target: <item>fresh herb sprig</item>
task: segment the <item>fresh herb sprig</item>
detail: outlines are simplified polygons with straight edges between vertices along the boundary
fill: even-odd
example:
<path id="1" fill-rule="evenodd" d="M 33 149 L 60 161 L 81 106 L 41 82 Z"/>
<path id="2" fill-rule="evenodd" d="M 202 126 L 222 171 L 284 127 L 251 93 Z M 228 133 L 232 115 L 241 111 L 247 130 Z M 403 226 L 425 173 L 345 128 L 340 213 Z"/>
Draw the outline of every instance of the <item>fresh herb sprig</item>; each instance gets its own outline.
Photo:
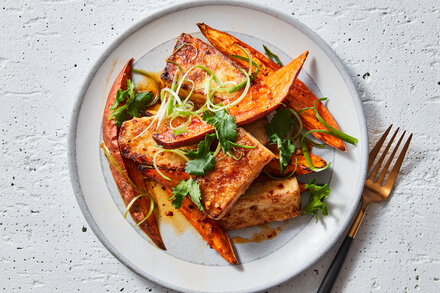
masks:
<path id="1" fill-rule="evenodd" d="M 201 203 L 201 193 L 199 184 L 191 178 L 187 180 L 182 180 L 176 187 L 172 188 L 172 196 L 168 199 L 172 200 L 172 204 L 176 209 L 180 208 L 185 197 L 189 195 L 191 199 L 197 206 L 201 211 L 204 211 L 203 207 Z"/>
<path id="2" fill-rule="evenodd" d="M 220 109 L 212 112 L 210 111 L 205 111 L 202 116 L 203 120 L 214 127 L 215 129 L 216 136 L 222 149 L 224 153 L 232 155 L 233 145 L 237 138 L 237 126 L 235 122 L 235 117 L 229 114 L 226 109 Z"/>
<path id="3" fill-rule="evenodd" d="M 201 176 L 205 175 L 206 172 L 214 169 L 215 165 L 215 159 L 214 152 L 211 152 L 211 146 L 215 139 L 216 135 L 214 134 L 209 134 L 204 137 L 206 138 L 199 143 L 196 150 L 189 150 L 186 154 L 191 160 L 186 163 L 185 172 L 192 175 Z"/>
<path id="4" fill-rule="evenodd" d="M 263 46 L 263 47 L 267 56 L 274 62 L 278 64 L 279 66 L 283 67 L 283 64 L 277 55 L 272 52 L 264 45 Z"/>
<path id="5" fill-rule="evenodd" d="M 116 126 L 120 127 L 124 121 L 128 120 L 133 117 L 137 117 L 142 110 L 144 110 L 149 103 L 154 100 L 154 96 L 152 92 L 139 92 L 135 93 L 134 88 L 134 84 L 129 78 L 127 81 L 127 89 L 123 91 L 119 89 L 116 95 L 115 102 L 109 109 L 113 111 L 108 120 L 114 118 Z"/>
<path id="6" fill-rule="evenodd" d="M 290 161 L 291 157 L 294 152 L 296 148 L 291 141 L 292 138 L 289 134 L 294 127 L 294 120 L 291 118 L 292 114 L 290 110 L 284 107 L 277 111 L 271 121 L 266 125 L 265 129 L 268 136 L 272 144 L 276 144 L 279 150 L 280 170 L 282 175 Z"/>
<path id="7" fill-rule="evenodd" d="M 323 216 L 328 216 L 328 210 L 327 205 L 323 202 L 328 197 L 332 190 L 325 184 L 315 184 L 317 178 L 313 178 L 308 184 L 305 184 L 306 189 L 310 192 L 310 196 L 308 204 L 304 207 L 301 214 L 303 215 L 308 214 L 316 215 L 316 221 L 317 223 L 319 218 L 318 215 L 319 210 Z"/>

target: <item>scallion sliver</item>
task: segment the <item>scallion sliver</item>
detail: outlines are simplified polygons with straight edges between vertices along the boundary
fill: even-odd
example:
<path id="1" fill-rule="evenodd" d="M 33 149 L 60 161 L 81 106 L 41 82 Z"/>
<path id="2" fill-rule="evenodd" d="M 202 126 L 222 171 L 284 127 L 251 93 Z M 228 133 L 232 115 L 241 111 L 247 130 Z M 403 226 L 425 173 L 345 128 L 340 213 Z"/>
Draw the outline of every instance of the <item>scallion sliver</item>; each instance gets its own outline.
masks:
<path id="1" fill-rule="evenodd" d="M 327 100 L 327 98 L 322 98 L 316 101 L 315 102 L 313 108 L 315 115 L 318 120 L 324 127 L 328 129 L 329 134 L 344 141 L 353 145 L 357 145 L 358 139 L 351 136 L 342 132 L 342 131 L 336 129 L 329 125 L 320 115 L 317 110 L 316 105 L 319 102 Z"/>

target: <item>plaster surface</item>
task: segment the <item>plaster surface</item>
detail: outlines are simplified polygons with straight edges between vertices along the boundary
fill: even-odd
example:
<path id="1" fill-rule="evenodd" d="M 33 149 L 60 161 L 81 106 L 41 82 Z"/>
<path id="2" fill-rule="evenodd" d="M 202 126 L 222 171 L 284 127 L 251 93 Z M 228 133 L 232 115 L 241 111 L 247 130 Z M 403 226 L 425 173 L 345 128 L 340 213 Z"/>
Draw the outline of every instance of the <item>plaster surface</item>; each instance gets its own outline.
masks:
<path id="1" fill-rule="evenodd" d="M 182 1 L 151 1 L 147 0 L 115 1 L 88 0 L 28 1 L 3 0 L 0 4 L 0 141 L 1 157 L 0 184 L 0 292 L 172 292 L 138 276 L 116 260 L 102 245 L 88 227 L 74 198 L 67 167 L 66 148 L 70 115 L 80 86 L 96 60 L 113 40 L 134 23 L 157 10 Z M 368 124 L 371 147 L 388 125 L 392 123 L 414 133 L 414 138 L 392 197 L 385 203 L 371 206 L 332 292 L 440 292 L 440 174 L 440 9 L 437 0 L 409 1 L 352 0 L 332 1 L 255 1 L 288 13 L 319 34 L 335 51 L 349 69 L 362 99 Z M 342 239 L 328 254 L 299 276 L 266 291 L 273 293 L 316 291 Z"/>

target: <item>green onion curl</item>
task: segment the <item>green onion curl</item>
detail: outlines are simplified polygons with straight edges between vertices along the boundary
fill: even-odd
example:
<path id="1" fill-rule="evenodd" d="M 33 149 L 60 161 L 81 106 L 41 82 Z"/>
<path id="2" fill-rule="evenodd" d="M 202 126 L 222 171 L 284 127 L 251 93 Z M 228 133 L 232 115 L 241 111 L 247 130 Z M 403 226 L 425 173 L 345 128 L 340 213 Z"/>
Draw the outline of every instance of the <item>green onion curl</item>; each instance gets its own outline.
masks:
<path id="1" fill-rule="evenodd" d="M 319 114 L 316 108 L 317 101 L 318 102 L 319 102 L 327 100 L 327 98 L 322 98 L 316 101 L 315 102 L 313 108 L 315 115 L 319 121 L 323 126 L 327 128 L 331 135 L 353 145 L 357 145 L 358 139 L 346 134 L 339 130 L 334 128 L 327 123 Z"/>
<path id="2" fill-rule="evenodd" d="M 319 172 L 324 170 L 328 168 L 329 167 L 331 163 L 328 163 L 326 166 L 319 168 L 314 167 L 314 166 L 311 159 L 307 145 L 305 142 L 305 140 L 306 136 L 312 133 L 328 133 L 328 131 L 324 130 L 314 129 L 316 130 L 311 130 L 305 133 L 302 137 L 300 143 L 301 149 L 303 153 L 306 160 L 306 162 L 311 170 L 315 172 Z"/>
<path id="3" fill-rule="evenodd" d="M 149 73 L 143 70 L 139 69 L 133 69 L 132 71 L 135 73 L 143 75 L 153 80 L 157 87 L 157 92 L 155 95 L 154 99 L 147 105 L 145 106 L 148 107 L 154 105 L 159 100 L 160 90 L 161 92 L 161 87 L 159 83 L 155 77 Z"/>
<path id="4" fill-rule="evenodd" d="M 158 167 L 156 162 L 157 156 L 161 153 L 166 152 L 170 152 L 175 154 L 179 156 L 185 160 L 187 162 L 190 160 L 185 154 L 183 151 L 176 149 L 161 149 L 154 155 L 153 160 L 153 165 L 156 171 L 164 178 L 168 180 L 171 180 L 171 178 L 170 178 L 161 172 L 161 171 Z"/>
<path id="5" fill-rule="evenodd" d="M 140 198 L 145 196 L 149 198 L 150 204 L 149 212 L 147 214 L 141 221 L 136 224 L 136 226 L 139 226 L 145 221 L 149 218 L 152 213 L 154 209 L 154 202 L 150 195 L 147 193 L 142 193 L 137 196 L 127 205 L 125 213 L 123 215 L 124 218 L 126 218 L 129 211 L 135 202 Z"/>
<path id="6" fill-rule="evenodd" d="M 263 169 L 263 173 L 270 177 L 271 178 L 276 180 L 280 180 L 287 179 L 293 176 L 295 173 L 297 169 L 298 161 L 297 163 L 297 159 L 295 156 L 295 167 L 293 171 L 288 175 L 284 177 L 277 177 L 272 175 L 268 172 L 266 171 L 268 170 Z"/>

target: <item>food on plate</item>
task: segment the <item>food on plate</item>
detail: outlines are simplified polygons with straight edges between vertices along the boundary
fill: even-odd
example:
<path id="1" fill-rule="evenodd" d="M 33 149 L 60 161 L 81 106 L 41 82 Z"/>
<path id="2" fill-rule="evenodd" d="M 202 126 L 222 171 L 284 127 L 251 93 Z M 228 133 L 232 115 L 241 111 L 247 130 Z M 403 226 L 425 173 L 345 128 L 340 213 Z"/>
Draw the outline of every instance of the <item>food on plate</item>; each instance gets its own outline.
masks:
<path id="1" fill-rule="evenodd" d="M 282 68 L 282 65 L 277 57 L 278 64 L 265 56 L 253 48 L 227 33 L 214 29 L 203 23 L 197 23 L 198 27 L 203 34 L 216 49 L 233 60 L 241 67 L 247 68 L 247 64 L 245 60 L 236 58 L 232 58 L 232 56 L 242 54 L 238 46 L 246 49 L 252 57 L 252 61 L 259 65 L 259 73 L 255 79 L 263 78 Z M 329 112 L 325 107 L 308 88 L 305 84 L 298 79 L 296 79 L 288 97 L 285 102 L 287 106 L 298 112 L 302 119 L 303 127 L 308 130 L 312 130 L 316 129 L 327 130 L 316 118 L 311 108 L 316 103 L 317 110 L 326 122 L 334 128 L 339 130 L 338 126 Z M 314 132 L 313 135 L 325 143 L 342 151 L 347 151 L 343 140 L 327 133 L 319 132 Z"/>
<path id="2" fill-rule="evenodd" d="M 158 131 L 166 131 L 170 129 L 169 123 L 169 119 L 164 120 L 158 125 L 154 117 L 142 117 L 138 118 L 134 118 L 123 123 L 120 129 L 119 141 L 119 145 L 121 152 L 125 157 L 134 161 L 140 164 L 153 166 L 154 162 L 158 167 L 173 170 L 185 170 L 186 160 L 181 156 L 172 152 L 163 152 L 162 149 L 157 147 L 157 143 L 153 139 L 152 134 Z"/>
<path id="3" fill-rule="evenodd" d="M 195 83 L 183 83 L 181 89 L 181 93 L 187 95 L 192 89 L 191 100 L 201 104 L 205 103 L 207 97 L 205 93 L 206 84 L 209 82 L 210 76 L 206 74 L 206 69 L 210 70 L 219 80 L 223 81 L 234 82 L 238 84 L 246 80 L 246 76 L 234 65 L 233 61 L 224 56 L 213 47 L 200 40 L 186 33 L 182 33 L 179 37 L 174 48 L 174 53 L 167 59 L 167 63 L 161 75 L 162 80 L 167 87 L 171 86 L 173 80 L 183 72 L 187 73 L 185 78 Z M 228 91 L 214 92 L 212 98 L 215 103 L 224 102 L 230 99 L 235 99 L 242 94 L 238 90 L 231 93 Z M 216 80 L 212 80 L 212 84 L 216 84 Z"/>
<path id="4" fill-rule="evenodd" d="M 119 130 L 114 119 L 108 119 L 112 114 L 111 106 L 114 105 L 118 92 L 126 90 L 127 84 L 127 80 L 131 78 L 131 74 L 133 59 L 130 59 L 119 74 L 110 90 L 104 110 L 103 121 L 103 141 L 107 157 L 115 163 L 110 165 L 110 169 L 118 189 L 125 204 L 128 205 L 138 196 L 144 192 L 143 177 L 134 162 L 123 157 L 120 152 L 118 141 Z M 145 217 L 149 214 L 151 198 L 145 197 L 140 197 L 129 211 L 133 219 L 137 224 L 141 223 L 139 226 L 160 249 L 165 249 L 165 246 L 160 235 L 154 216 Z"/>
<path id="5" fill-rule="evenodd" d="M 284 101 L 309 52 L 305 52 L 296 59 L 284 67 L 267 75 L 265 78 L 251 86 L 252 66 L 249 66 L 248 72 L 242 69 L 242 73 L 246 76 L 246 87 L 242 82 L 244 89 L 239 97 L 235 95 L 231 98 L 224 97 L 221 101 L 223 106 L 213 108 L 228 108 L 227 112 L 234 117 L 237 125 L 244 125 L 254 121 L 266 115 L 276 108 Z M 156 142 L 166 148 L 172 148 L 191 144 L 203 138 L 206 134 L 215 131 L 210 123 L 203 121 L 195 116 L 186 128 L 186 131 L 177 135 L 171 130 L 161 133 L 156 133 L 152 135 Z M 209 85 L 213 79 L 216 87 L 211 88 L 212 92 L 220 92 L 225 91 L 229 92 L 237 90 L 237 86 L 225 86 L 221 80 L 207 67 L 208 71 L 203 70 L 212 76 L 216 76 L 216 78 L 210 78 Z M 197 70 L 210 65 L 211 60 L 207 61 L 205 57 L 200 62 L 205 62 L 200 65 L 195 64 L 190 67 L 198 66 Z M 215 100 L 211 101 L 212 93 L 207 93 L 207 102 L 208 108 L 210 103 L 215 103 Z M 179 67 L 172 63 L 167 65 L 166 72 L 171 71 L 170 66 Z M 176 45 L 174 53 L 178 54 L 183 50 L 178 50 L 181 45 Z M 175 74 L 181 71 L 173 70 Z M 233 82 L 237 82 L 234 75 Z M 192 62 L 186 59 L 186 63 Z M 188 78 L 187 73 L 183 77 Z M 225 70 L 230 72 L 229 68 Z M 193 47 L 189 45 L 185 47 Z M 191 58 L 194 62 L 195 58 Z"/>
<path id="6" fill-rule="evenodd" d="M 109 161 L 112 174 L 126 207 L 125 217 L 129 212 L 135 222 L 159 248 L 165 249 L 156 221 L 154 198 L 164 195 L 156 193 L 149 183 L 160 184 L 168 195 L 167 199 L 188 221 L 206 242 L 231 264 L 238 264 L 237 258 L 226 231 L 239 229 L 293 218 L 303 214 L 326 215 L 328 211 L 325 201 L 331 190 L 326 184 L 302 183 L 294 176 L 323 171 L 331 165 L 313 153 L 314 147 L 332 146 L 346 152 L 345 142 L 356 144 L 356 139 L 340 131 L 335 121 L 321 102 L 297 77 L 308 55 L 307 51 L 283 67 L 280 60 L 267 46 L 262 46 L 269 58 L 232 36 L 202 24 L 197 24 L 211 45 L 184 32 L 178 37 L 172 53 L 167 59 L 159 80 L 152 74 L 142 69 L 133 69 L 133 59 L 129 60 L 116 79 L 110 91 L 104 111 L 102 148 Z M 131 73 L 144 75 L 152 86 L 140 86 L 133 83 Z M 300 193 L 310 191 L 309 203 L 301 205 Z M 323 145 L 311 139 L 310 134 L 322 140 Z"/>
<path id="7" fill-rule="evenodd" d="M 222 226 L 216 221 L 208 217 L 208 215 L 197 208 L 190 198 L 186 197 L 185 196 L 179 209 L 189 222 L 197 231 L 207 243 L 211 247 L 217 251 L 225 260 L 232 264 L 238 263 L 237 259 L 233 250 L 228 236 Z M 176 187 L 182 180 L 189 180 L 190 175 L 181 171 L 170 171 L 162 170 L 170 180 L 165 179 L 162 175 L 153 168 L 143 166 L 139 166 L 145 176 L 149 179 L 161 184 L 165 187 L 170 196 L 172 196 L 172 189 Z"/>
<path id="8" fill-rule="evenodd" d="M 254 179 L 259 175 L 266 164 L 275 157 L 273 153 L 266 148 L 256 139 L 249 134 L 242 128 L 237 128 L 237 138 L 235 143 L 244 146 L 248 146 L 253 148 L 242 148 L 236 151 L 236 156 L 238 160 L 232 156 L 223 155 L 218 153 L 214 169 L 196 179 L 200 186 L 202 194 L 202 199 L 204 203 L 205 211 L 211 218 L 216 219 L 222 218 L 238 199 L 248 188 Z"/>
<path id="9" fill-rule="evenodd" d="M 289 174 L 293 172 L 294 175 L 299 175 L 308 174 L 314 171 L 310 168 L 306 160 L 305 156 L 300 153 L 299 149 L 296 149 L 294 153 L 291 157 L 287 165 L 286 166 L 285 171 L 282 173 L 280 169 L 280 163 L 278 159 L 274 159 L 266 165 L 264 170 L 271 175 L 276 176 L 282 176 L 284 172 L 286 174 Z M 325 160 L 314 154 L 310 154 L 310 158 L 312 163 L 315 168 L 323 168 L 328 165 Z"/>
<path id="10" fill-rule="evenodd" d="M 298 216 L 301 214 L 300 197 L 300 191 L 296 177 L 279 180 L 273 180 L 262 175 L 263 178 L 252 183 L 251 185 L 224 217 L 219 221 L 222 227 L 227 230 L 234 230 L 263 224 L 276 221 L 281 221 Z"/>

